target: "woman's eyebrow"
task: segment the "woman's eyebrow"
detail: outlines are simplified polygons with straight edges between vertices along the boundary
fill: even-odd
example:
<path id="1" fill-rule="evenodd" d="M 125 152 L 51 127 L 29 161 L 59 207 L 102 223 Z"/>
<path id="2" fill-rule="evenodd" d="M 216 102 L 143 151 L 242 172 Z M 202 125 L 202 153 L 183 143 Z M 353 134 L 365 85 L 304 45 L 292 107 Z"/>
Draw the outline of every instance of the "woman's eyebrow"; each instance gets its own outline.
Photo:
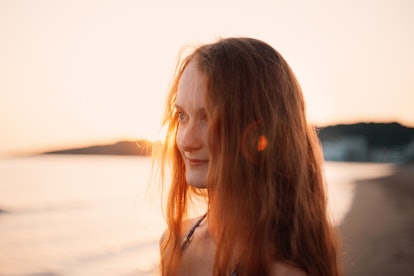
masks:
<path id="1" fill-rule="evenodd" d="M 205 107 L 201 107 L 197 109 L 196 112 L 199 113 L 207 113 L 207 112 Z M 177 109 L 184 110 L 186 109 L 181 106 L 177 104 L 174 105 L 174 107 Z"/>

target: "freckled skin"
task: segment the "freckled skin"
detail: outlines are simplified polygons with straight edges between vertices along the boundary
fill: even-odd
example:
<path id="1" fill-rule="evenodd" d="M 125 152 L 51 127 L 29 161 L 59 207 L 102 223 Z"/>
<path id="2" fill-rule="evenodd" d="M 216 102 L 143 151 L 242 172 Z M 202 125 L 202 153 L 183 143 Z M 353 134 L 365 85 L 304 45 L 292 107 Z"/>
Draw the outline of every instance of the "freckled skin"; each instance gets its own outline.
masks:
<path id="1" fill-rule="evenodd" d="M 206 188 L 205 182 L 208 168 L 209 156 L 209 150 L 207 140 L 207 116 L 204 99 L 206 92 L 206 79 L 204 75 L 200 73 L 196 66 L 195 62 L 190 62 L 184 72 L 179 83 L 176 100 L 176 105 L 178 124 L 176 140 L 176 144 L 185 163 L 186 175 L 186 179 L 189 185 L 198 188 Z"/>

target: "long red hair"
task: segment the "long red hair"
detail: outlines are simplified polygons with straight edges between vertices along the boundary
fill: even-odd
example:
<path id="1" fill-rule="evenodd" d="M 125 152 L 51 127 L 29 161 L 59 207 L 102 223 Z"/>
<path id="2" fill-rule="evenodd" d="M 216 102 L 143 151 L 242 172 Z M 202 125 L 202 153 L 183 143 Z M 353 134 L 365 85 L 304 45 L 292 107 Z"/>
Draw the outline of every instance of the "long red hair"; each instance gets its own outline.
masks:
<path id="1" fill-rule="evenodd" d="M 172 174 L 166 216 L 168 231 L 161 244 L 161 265 L 163 275 L 174 275 L 182 255 L 180 247 L 182 234 L 182 221 L 186 217 L 192 196 L 204 193 L 186 184 L 184 165 L 175 143 L 177 123 L 174 107 L 178 83 L 183 72 L 189 62 L 194 60 L 207 78 L 207 91 L 206 100 L 209 117 L 209 132 L 210 164 L 207 178 L 209 222 L 218 227 L 214 268 L 214 275 L 230 275 L 233 270 L 239 275 L 269 275 L 274 262 L 290 263 L 299 267 L 310 275 L 340 275 L 337 237 L 327 215 L 327 201 L 323 183 L 321 147 L 314 128 L 306 121 L 304 101 L 300 86 L 288 64 L 278 52 L 264 42 L 249 38 L 228 38 L 198 48 L 180 63 L 169 93 L 164 122 L 169 129 L 163 149 L 162 159 L 164 167 L 170 161 Z"/>

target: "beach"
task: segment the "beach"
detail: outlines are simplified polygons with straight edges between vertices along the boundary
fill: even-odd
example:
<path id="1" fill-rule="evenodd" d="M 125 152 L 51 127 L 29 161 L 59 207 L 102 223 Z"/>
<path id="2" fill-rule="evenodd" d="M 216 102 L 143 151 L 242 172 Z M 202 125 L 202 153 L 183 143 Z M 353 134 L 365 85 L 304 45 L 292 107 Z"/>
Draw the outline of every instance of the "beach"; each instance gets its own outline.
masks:
<path id="1" fill-rule="evenodd" d="M 414 275 L 414 164 L 407 165 L 395 165 L 393 174 L 389 176 L 355 182 L 354 199 L 350 210 L 339 227 L 342 238 L 345 275 L 351 276 L 368 275 Z"/>

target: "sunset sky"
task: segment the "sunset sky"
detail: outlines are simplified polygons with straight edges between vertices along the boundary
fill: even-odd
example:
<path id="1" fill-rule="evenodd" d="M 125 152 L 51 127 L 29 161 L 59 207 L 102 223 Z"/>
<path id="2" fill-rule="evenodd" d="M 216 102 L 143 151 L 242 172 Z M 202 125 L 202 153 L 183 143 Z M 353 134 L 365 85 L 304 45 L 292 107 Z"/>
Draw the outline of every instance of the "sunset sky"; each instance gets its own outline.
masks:
<path id="1" fill-rule="evenodd" d="M 248 36 L 264 40 L 280 52 L 291 66 L 302 86 L 306 101 L 310 122 L 320 126 L 361 121 L 396 121 L 414 128 L 414 0 L 363 0 L 334 1 L 256 0 L 162 1 L 46 0 L 0 0 L 0 154 L 32 152 L 58 148 L 112 142 L 122 139 L 156 138 L 159 132 L 164 99 L 172 75 L 179 50 L 184 46 L 213 42 L 221 37 Z"/>

